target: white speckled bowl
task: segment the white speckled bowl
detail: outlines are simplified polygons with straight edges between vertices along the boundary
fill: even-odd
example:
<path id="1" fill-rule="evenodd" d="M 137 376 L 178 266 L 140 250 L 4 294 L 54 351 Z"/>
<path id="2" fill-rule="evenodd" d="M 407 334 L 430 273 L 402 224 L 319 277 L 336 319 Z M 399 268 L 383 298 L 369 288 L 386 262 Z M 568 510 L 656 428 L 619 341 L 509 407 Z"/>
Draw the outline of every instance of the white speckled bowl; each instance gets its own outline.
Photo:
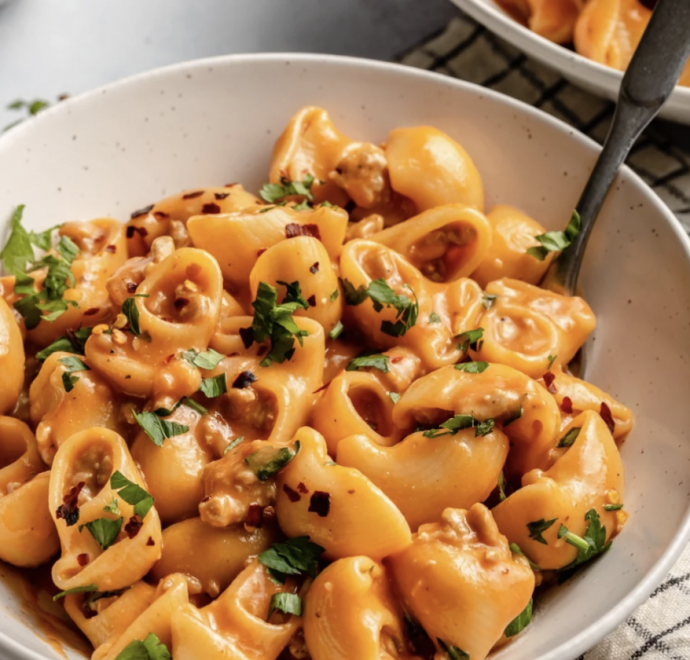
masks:
<path id="1" fill-rule="evenodd" d="M 617 99 L 623 72 L 593 61 L 565 47 L 550 41 L 533 32 L 510 17 L 498 4 L 495 0 L 451 0 L 461 9 L 484 26 L 534 59 L 557 71 L 567 79 L 597 95 L 613 100 Z M 690 124 L 690 87 L 677 86 L 666 104 L 659 113 L 661 117 L 685 124 Z"/>
<path id="2" fill-rule="evenodd" d="M 353 59 L 307 55 L 258 55 L 229 57 L 183 64 L 141 75 L 63 103 L 0 138 L 0 216 L 5 224 L 15 204 L 26 203 L 26 223 L 37 229 L 71 219 L 110 215 L 125 221 L 131 212 L 179 189 L 241 181 L 253 190 L 265 180 L 272 145 L 291 115 L 304 104 L 317 104 L 329 109 L 339 129 L 354 137 L 381 142 L 391 127 L 428 123 L 450 133 L 467 148 L 484 178 L 488 207 L 499 202 L 520 206 L 549 228 L 560 228 L 568 218 L 599 150 L 591 141 L 543 113 L 498 94 L 445 77 L 398 66 Z M 571 660 L 593 645 L 640 605 L 669 569 L 690 537 L 689 509 L 690 407 L 686 402 L 690 373 L 690 242 L 677 221 L 659 199 L 635 174 L 625 167 L 617 179 L 592 238 L 581 278 L 584 293 L 598 316 L 598 326 L 589 344 L 588 378 L 630 406 L 637 415 L 636 428 L 622 450 L 629 480 L 625 501 L 631 520 L 606 556 L 539 602 L 534 622 L 524 634 L 495 656 L 503 660 Z M 0 583 L 0 656 L 7 660 L 35 660 L 60 657 L 40 639 L 30 617 L 19 613 L 19 600 Z M 83 657 L 67 649 L 70 658 Z M 0 243 L 7 233 L 0 227 Z"/>

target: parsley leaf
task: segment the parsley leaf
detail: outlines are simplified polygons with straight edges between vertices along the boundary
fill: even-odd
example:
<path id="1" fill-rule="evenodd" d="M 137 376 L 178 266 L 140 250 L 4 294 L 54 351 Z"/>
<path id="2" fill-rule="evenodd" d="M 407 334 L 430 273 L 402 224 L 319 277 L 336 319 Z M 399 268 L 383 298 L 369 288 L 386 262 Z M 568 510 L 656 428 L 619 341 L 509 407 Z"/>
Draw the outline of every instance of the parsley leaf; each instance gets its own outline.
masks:
<path id="1" fill-rule="evenodd" d="M 89 593 L 98 591 L 98 586 L 94 584 L 85 586 L 72 588 L 61 592 L 57 594 L 53 597 L 53 601 L 57 601 L 60 599 L 72 594 L 81 593 Z"/>
<path id="2" fill-rule="evenodd" d="M 283 543 L 275 543 L 268 549 L 258 554 L 258 561 L 268 569 L 270 575 L 282 584 L 288 575 L 316 577 L 318 569 L 318 560 L 324 552 L 324 548 L 310 541 L 308 536 L 301 536 L 290 539 Z"/>
<path id="3" fill-rule="evenodd" d="M 341 321 L 338 321 L 331 331 L 329 333 L 329 338 L 333 340 L 337 339 L 342 333 L 344 329 L 344 327 Z"/>
<path id="4" fill-rule="evenodd" d="M 134 336 L 139 337 L 141 336 L 140 322 L 140 315 L 139 310 L 136 304 L 136 296 L 126 299 L 122 305 L 121 312 L 127 318 L 130 330 Z"/>
<path id="5" fill-rule="evenodd" d="M 267 617 L 267 621 L 270 621 L 273 614 L 277 610 L 287 614 L 292 614 L 298 616 L 302 616 L 302 600 L 298 594 L 286 593 L 277 593 L 272 596 Z"/>
<path id="6" fill-rule="evenodd" d="M 401 394 L 394 392 L 389 392 L 389 397 L 394 404 L 397 404 L 401 398 Z"/>
<path id="7" fill-rule="evenodd" d="M 268 183 L 263 185 L 259 193 L 260 197 L 265 201 L 273 204 L 281 201 L 288 196 L 303 196 L 308 200 L 313 202 L 314 198 L 312 193 L 311 188 L 315 180 L 311 173 L 307 173 L 302 181 L 292 181 L 285 177 L 280 177 L 280 183 Z"/>
<path id="8" fill-rule="evenodd" d="M 483 293 L 482 298 L 482 304 L 486 310 L 491 308 L 494 302 L 498 296 L 494 294 Z"/>
<path id="9" fill-rule="evenodd" d="M 182 353 L 182 357 L 189 363 L 198 368 L 206 370 L 214 370 L 222 360 L 227 357 L 212 349 L 205 351 L 199 352 L 194 349 L 191 349 Z"/>
<path id="10" fill-rule="evenodd" d="M 533 610 L 533 600 L 532 597 L 525 608 L 506 628 L 504 633 L 507 638 L 513 637 L 526 628 L 532 620 Z"/>
<path id="11" fill-rule="evenodd" d="M 428 319 L 429 324 L 434 324 L 441 323 L 441 317 L 434 311 L 432 311 L 429 316 L 429 321 Z"/>
<path id="12" fill-rule="evenodd" d="M 542 537 L 543 532 L 549 529 L 557 520 L 557 519 L 546 520 L 544 518 L 526 524 L 529 531 L 529 537 L 534 540 L 544 545 L 548 545 L 547 541 Z"/>
<path id="13" fill-rule="evenodd" d="M 581 429 L 578 426 L 569 430 L 560 440 L 557 445 L 558 448 L 568 447 L 572 446 L 579 435 Z"/>
<path id="14" fill-rule="evenodd" d="M 29 232 L 21 225 L 25 205 L 22 204 L 17 206 L 13 214 L 10 222 L 11 232 L 6 244 L 0 253 L 0 258 L 3 262 L 6 270 L 12 274 L 22 273 L 29 262 L 33 261 L 34 255 Z"/>
<path id="15" fill-rule="evenodd" d="M 36 354 L 38 360 L 43 361 L 52 354 L 56 352 L 70 352 L 84 355 L 84 350 L 85 344 L 92 332 L 92 328 L 86 327 L 73 332 L 68 332 L 68 336 L 62 337 L 57 340 Z"/>
<path id="16" fill-rule="evenodd" d="M 225 373 L 212 377 L 203 379 L 199 389 L 203 394 L 209 398 L 215 398 L 227 392 L 227 377 Z"/>
<path id="17" fill-rule="evenodd" d="M 505 428 L 516 420 L 521 418 L 523 414 L 523 407 L 521 406 L 504 421 L 503 426 Z"/>
<path id="18" fill-rule="evenodd" d="M 423 433 L 424 437 L 433 438 L 439 437 L 445 435 L 454 435 L 460 431 L 469 428 L 475 428 L 475 437 L 484 436 L 491 432 L 495 423 L 494 419 L 490 419 L 480 422 L 471 415 L 463 414 L 456 414 L 456 415 L 440 425 L 438 429 L 434 429 L 428 430 Z"/>
<path id="19" fill-rule="evenodd" d="M 189 431 L 189 427 L 175 422 L 171 422 L 160 419 L 160 417 L 154 413 L 144 411 L 140 413 L 133 411 L 133 415 L 139 425 L 153 442 L 158 446 L 162 446 L 164 440 L 187 432 Z"/>
<path id="20" fill-rule="evenodd" d="M 191 398 L 184 397 L 174 405 L 172 409 L 160 408 L 153 410 L 154 414 L 160 417 L 166 417 L 172 415 L 181 405 L 185 405 L 201 415 L 206 415 L 209 411 L 203 406 Z"/>
<path id="21" fill-rule="evenodd" d="M 454 365 L 456 370 L 467 372 L 465 373 L 477 374 L 481 373 L 489 367 L 489 363 L 485 362 L 475 362 L 474 361 Z"/>
<path id="22" fill-rule="evenodd" d="M 111 488 L 118 491 L 118 495 L 126 502 L 134 507 L 134 513 L 144 519 L 154 504 L 154 498 L 145 490 L 137 484 L 129 480 L 120 471 L 115 471 L 110 478 L 110 482 Z"/>
<path id="23" fill-rule="evenodd" d="M 143 642 L 138 640 L 134 640 L 119 654 L 115 660 L 172 660 L 172 656 L 167 648 L 155 634 L 150 633 Z"/>
<path id="24" fill-rule="evenodd" d="M 541 571 L 541 568 L 536 564 L 531 561 L 523 552 L 517 544 L 511 543 L 509 546 L 511 551 L 516 554 L 525 558 L 528 562 L 533 571 Z"/>
<path id="25" fill-rule="evenodd" d="M 481 349 L 481 344 L 480 340 L 483 338 L 484 329 L 480 327 L 474 330 L 467 331 L 459 334 L 454 338 L 460 339 L 460 343 L 457 345 L 458 351 L 467 352 L 468 348 L 477 351 Z"/>
<path id="26" fill-rule="evenodd" d="M 121 514 L 119 507 L 119 502 L 117 498 L 113 498 L 113 499 L 107 506 L 103 507 L 103 511 L 115 515 L 120 516 Z"/>
<path id="27" fill-rule="evenodd" d="M 124 520 L 123 516 L 115 520 L 105 518 L 100 518 L 79 526 L 80 532 L 85 526 L 104 551 L 108 549 L 115 541 L 121 529 Z"/>
<path id="28" fill-rule="evenodd" d="M 451 660 L 470 660 L 469 654 L 459 648 L 455 646 L 451 646 L 447 645 L 444 641 L 437 637 L 437 641 L 442 650 L 446 653 Z"/>
<path id="29" fill-rule="evenodd" d="M 624 505 L 623 503 L 619 503 L 615 504 L 605 504 L 603 507 L 605 511 L 617 511 L 622 509 Z"/>
<path id="30" fill-rule="evenodd" d="M 286 295 L 281 304 L 290 303 L 297 303 L 301 308 L 308 309 L 309 305 L 307 300 L 301 295 L 301 288 L 299 282 L 297 281 L 290 283 L 278 280 L 276 284 L 286 286 Z"/>
<path id="31" fill-rule="evenodd" d="M 252 471 L 254 471 L 259 481 L 266 481 L 283 468 L 299 453 L 301 446 L 300 441 L 295 441 L 294 446 L 277 448 L 271 446 L 263 447 L 246 457 L 245 462 Z"/>
<path id="32" fill-rule="evenodd" d="M 577 210 L 574 210 L 565 231 L 551 231 L 534 237 L 541 245 L 529 248 L 526 252 L 540 261 L 543 261 L 549 252 L 557 252 L 569 247 L 579 234 L 581 227 L 581 219 Z"/>
<path id="33" fill-rule="evenodd" d="M 67 367 L 67 369 L 62 375 L 63 386 L 64 386 L 66 392 L 70 392 L 74 388 L 74 384 L 79 380 L 79 376 L 73 376 L 73 372 L 86 371 L 91 369 L 79 358 L 75 356 L 70 356 L 57 360 L 63 365 Z"/>
<path id="34" fill-rule="evenodd" d="M 223 454 L 224 456 L 230 451 L 238 445 L 244 440 L 244 436 L 239 436 L 236 438 L 231 442 L 229 444 L 224 450 Z"/>
<path id="35" fill-rule="evenodd" d="M 498 477 L 497 484 L 499 495 L 500 501 L 504 501 L 507 497 L 505 491 L 505 484 L 506 486 L 504 472 L 502 469 Z"/>
<path id="36" fill-rule="evenodd" d="M 377 354 L 359 356 L 350 361 L 346 368 L 346 371 L 352 371 L 369 367 L 378 369 L 384 373 L 388 373 L 390 371 L 389 366 L 390 361 L 388 355 L 378 354 Z"/>
<path id="37" fill-rule="evenodd" d="M 251 304 L 255 311 L 251 331 L 252 337 L 249 345 L 255 341 L 260 343 L 270 338 L 271 344 L 271 349 L 260 365 L 268 368 L 272 362 L 282 363 L 291 358 L 295 351 L 294 344 L 295 337 L 303 346 L 303 337 L 308 335 L 308 332 L 300 329 L 294 320 L 293 313 L 300 308 L 308 309 L 308 304 L 304 299 L 296 300 L 288 293 L 284 302 L 278 305 L 276 288 L 264 282 L 260 282 L 257 291 L 256 300 Z"/>
<path id="38" fill-rule="evenodd" d="M 336 288 L 330 295 L 329 297 L 332 302 L 333 302 L 338 299 L 339 295 L 339 290 Z"/>
<path id="39" fill-rule="evenodd" d="M 559 530 L 558 538 L 565 538 L 566 542 L 577 548 L 578 552 L 576 559 L 572 562 L 559 570 L 564 571 L 572 569 L 586 562 L 599 555 L 604 553 L 610 548 L 612 541 L 606 542 L 606 527 L 601 525 L 600 518 L 595 509 L 590 509 L 585 515 L 585 521 L 590 522 L 583 538 L 571 532 L 562 524 Z"/>
<path id="40" fill-rule="evenodd" d="M 554 363 L 558 356 L 556 355 L 549 355 L 548 358 L 549 361 L 548 366 L 548 370 L 550 370 L 553 364 Z"/>

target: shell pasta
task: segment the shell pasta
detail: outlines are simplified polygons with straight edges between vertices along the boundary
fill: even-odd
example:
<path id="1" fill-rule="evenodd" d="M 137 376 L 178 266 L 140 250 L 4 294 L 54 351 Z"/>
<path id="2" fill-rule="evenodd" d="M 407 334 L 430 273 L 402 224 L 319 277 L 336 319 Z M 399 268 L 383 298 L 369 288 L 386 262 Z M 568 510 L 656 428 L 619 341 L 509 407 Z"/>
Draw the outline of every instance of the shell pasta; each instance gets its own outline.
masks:
<path id="1" fill-rule="evenodd" d="M 191 189 L 139 209 L 124 223 L 107 218 L 71 222 L 40 233 L 22 225 L 23 205 L 14 211 L 0 290 L 0 559 L 21 568 L 50 567 L 57 601 L 93 646 L 93 660 L 393 660 L 481 660 L 527 629 L 542 592 L 605 552 L 626 523 L 621 445 L 634 426 L 627 406 L 569 370 L 570 363 L 596 326 L 595 315 L 584 300 L 539 288 L 544 272 L 578 230 L 576 212 L 565 232 L 549 232 L 509 202 L 486 209 L 482 179 L 469 154 L 450 136 L 429 126 L 394 128 L 381 145 L 352 139 L 335 128 L 326 110 L 309 106 L 296 113 L 276 144 L 265 185 L 255 195 L 238 184 Z M 546 2 L 525 3 L 543 30 L 556 28 Z M 577 13 L 577 2 L 561 3 L 564 12 Z"/>

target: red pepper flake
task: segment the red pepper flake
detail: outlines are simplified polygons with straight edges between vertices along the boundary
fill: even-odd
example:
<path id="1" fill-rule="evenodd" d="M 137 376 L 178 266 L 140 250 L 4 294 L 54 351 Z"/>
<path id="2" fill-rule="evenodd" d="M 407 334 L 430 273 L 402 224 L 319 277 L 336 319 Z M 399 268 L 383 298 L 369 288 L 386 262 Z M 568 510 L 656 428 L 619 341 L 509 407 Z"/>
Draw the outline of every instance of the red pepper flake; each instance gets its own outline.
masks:
<path id="1" fill-rule="evenodd" d="M 173 303 L 176 310 L 179 311 L 183 309 L 185 307 L 190 303 L 189 299 L 181 297 L 175 299 L 174 303 Z"/>
<path id="2" fill-rule="evenodd" d="M 75 486 L 71 488 L 63 498 L 63 504 L 56 510 L 56 517 L 59 519 L 64 519 L 68 527 L 76 524 L 79 519 L 79 507 L 77 506 L 80 493 L 86 484 L 82 481 Z"/>
<path id="3" fill-rule="evenodd" d="M 205 190 L 199 190 L 201 191 L 197 191 L 189 193 L 183 195 L 182 199 L 186 200 L 189 199 L 194 199 L 199 197 L 204 194 Z"/>
<path id="4" fill-rule="evenodd" d="M 169 214 L 161 211 L 156 211 L 152 214 L 156 217 L 157 220 L 163 220 L 168 219 L 170 218 Z"/>
<path id="5" fill-rule="evenodd" d="M 78 564 L 82 567 L 86 566 L 89 562 L 89 555 L 86 553 L 82 553 L 78 555 L 77 556 L 77 560 Z"/>
<path id="6" fill-rule="evenodd" d="M 309 492 L 308 488 L 307 488 L 303 482 L 299 482 L 297 489 L 300 493 L 304 494 L 308 494 Z"/>
<path id="7" fill-rule="evenodd" d="M 147 206 L 135 211 L 131 213 L 130 218 L 134 219 L 140 216 L 148 214 L 154 208 L 154 204 L 151 204 Z"/>
<path id="8" fill-rule="evenodd" d="M 285 234 L 287 239 L 300 236 L 307 236 L 321 240 L 319 228 L 316 224 L 306 224 L 302 225 L 297 223 L 291 223 L 285 226 Z"/>
<path id="9" fill-rule="evenodd" d="M 403 356 L 395 356 L 389 359 L 392 364 L 396 364 L 402 361 L 403 360 Z"/>
<path id="10" fill-rule="evenodd" d="M 253 383 L 257 381 L 257 378 L 253 372 L 248 370 L 240 373 L 232 384 L 232 388 L 243 389 L 249 386 Z"/>
<path id="11" fill-rule="evenodd" d="M 320 517 L 327 517 L 330 509 L 330 501 L 331 497 L 329 493 L 321 491 L 316 491 L 311 495 L 310 504 L 308 510 L 310 512 L 315 512 Z"/>
<path id="12" fill-rule="evenodd" d="M 551 371 L 547 371 L 542 377 L 548 391 L 553 394 L 557 394 L 557 389 L 554 383 L 555 376 Z"/>
<path id="13" fill-rule="evenodd" d="M 607 426 L 610 432 L 613 434 L 615 429 L 615 422 L 612 416 L 611 411 L 609 407 L 606 403 L 602 401 L 600 409 L 600 416 Z"/>
<path id="14" fill-rule="evenodd" d="M 312 274 L 314 274 L 318 272 L 319 270 L 319 262 L 315 262 L 309 269 Z"/>
<path id="15" fill-rule="evenodd" d="M 561 406 L 560 406 L 562 411 L 567 414 L 572 414 L 573 410 L 572 404 L 572 400 L 567 396 L 565 396 L 562 401 Z"/>
<path id="16" fill-rule="evenodd" d="M 96 314 L 100 311 L 99 308 L 89 308 L 82 314 L 85 316 L 92 316 Z"/>
<path id="17" fill-rule="evenodd" d="M 134 282 L 128 282 L 126 286 L 127 290 L 128 293 L 133 294 L 136 292 L 137 288 L 138 285 Z"/>
<path id="18" fill-rule="evenodd" d="M 143 520 L 137 515 L 130 518 L 128 523 L 124 526 L 124 530 L 129 538 L 132 539 L 136 537 L 140 531 L 143 526 Z"/>
<path id="19" fill-rule="evenodd" d="M 247 328 L 239 328 L 239 334 L 242 340 L 243 344 L 246 349 L 250 348 L 253 343 L 255 339 L 254 336 L 254 332 L 252 326 Z"/>
<path id="20" fill-rule="evenodd" d="M 153 538 L 151 537 L 150 536 L 146 544 L 148 546 L 155 546 L 155 542 Z"/>
<path id="21" fill-rule="evenodd" d="M 116 246 L 111 244 L 112 245 L 108 245 L 105 249 L 106 252 L 114 254 L 117 252 L 117 248 Z"/>
<path id="22" fill-rule="evenodd" d="M 316 390 L 311 393 L 314 394 L 315 394 L 325 390 L 329 386 L 331 381 L 327 382 L 329 383 L 326 383 L 320 387 Z"/>
<path id="23" fill-rule="evenodd" d="M 307 300 L 307 304 L 308 302 L 309 306 L 314 307 L 316 306 L 316 299 L 314 294 L 312 294 Z"/>
<path id="24" fill-rule="evenodd" d="M 288 497 L 291 502 L 295 503 L 301 500 L 301 495 L 296 491 L 286 484 L 283 485 L 283 490 Z"/>
<path id="25" fill-rule="evenodd" d="M 225 184 L 226 189 L 227 188 L 231 188 L 235 186 L 240 185 L 236 182 L 232 182 L 234 183 Z"/>
<path id="26" fill-rule="evenodd" d="M 253 504 L 249 506 L 247 517 L 245 523 L 248 527 L 260 528 L 262 527 L 264 507 L 257 504 Z"/>
<path id="27" fill-rule="evenodd" d="M 215 199 L 220 201 L 226 199 L 232 193 L 221 193 L 216 192 L 214 195 Z"/>
<path id="28" fill-rule="evenodd" d="M 220 208 L 217 204 L 213 203 L 207 203 L 202 206 L 202 214 L 217 214 L 221 212 Z"/>
<path id="29" fill-rule="evenodd" d="M 267 248 L 262 248 L 257 251 L 257 257 L 260 257 L 263 253 L 267 251 Z"/>
<path id="30" fill-rule="evenodd" d="M 135 233 L 139 234 L 143 239 L 148 235 L 148 231 L 145 228 L 132 226 L 131 225 L 126 228 L 126 236 L 128 239 L 132 239 Z"/>

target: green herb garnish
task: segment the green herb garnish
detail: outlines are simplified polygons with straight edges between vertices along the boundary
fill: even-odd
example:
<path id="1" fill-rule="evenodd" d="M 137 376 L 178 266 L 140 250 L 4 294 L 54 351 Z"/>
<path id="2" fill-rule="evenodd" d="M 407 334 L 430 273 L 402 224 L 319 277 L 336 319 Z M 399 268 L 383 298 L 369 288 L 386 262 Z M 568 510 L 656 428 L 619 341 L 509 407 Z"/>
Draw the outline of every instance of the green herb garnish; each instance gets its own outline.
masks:
<path id="1" fill-rule="evenodd" d="M 75 383 L 79 380 L 79 376 L 73 376 L 72 373 L 91 370 L 79 357 L 73 356 L 58 359 L 59 363 L 67 367 L 67 370 L 62 375 L 62 381 L 66 392 L 72 391 Z"/>
<path id="2" fill-rule="evenodd" d="M 378 354 L 377 354 L 359 356 L 350 361 L 346 368 L 346 371 L 352 371 L 370 367 L 378 369 L 384 373 L 388 373 L 390 371 L 389 366 L 390 361 L 388 355 Z"/>
<path id="3" fill-rule="evenodd" d="M 258 555 L 258 561 L 266 567 L 271 577 L 279 583 L 283 584 L 287 576 L 303 576 L 316 577 L 318 569 L 318 561 L 325 549 L 319 545 L 311 542 L 308 536 L 299 536 L 282 543 L 276 543 Z"/>
<path id="4" fill-rule="evenodd" d="M 108 549 L 115 541 L 122 527 L 125 518 L 121 517 L 115 520 L 107 518 L 100 518 L 79 526 L 79 531 L 81 531 L 85 526 L 104 551 Z"/>
<path id="5" fill-rule="evenodd" d="M 469 654 L 459 648 L 455 646 L 451 646 L 447 644 L 439 638 L 437 638 L 437 641 L 442 650 L 447 654 L 450 660 L 470 660 Z"/>
<path id="6" fill-rule="evenodd" d="M 337 323 L 329 333 L 329 338 L 333 340 L 337 339 L 342 333 L 344 329 L 344 327 L 341 321 L 338 321 Z"/>
<path id="7" fill-rule="evenodd" d="M 160 447 L 165 439 L 180 435 L 189 431 L 189 427 L 175 422 L 171 422 L 161 419 L 157 414 L 145 411 L 140 413 L 133 411 L 133 414 L 138 424 L 155 444 Z"/>
<path id="8" fill-rule="evenodd" d="M 507 638 L 513 637 L 526 628 L 532 620 L 533 610 L 533 600 L 532 597 L 525 608 L 506 628 L 504 633 Z"/>
<path id="9" fill-rule="evenodd" d="M 548 545 L 547 541 L 542 537 L 543 532 L 549 529 L 557 520 L 557 519 L 546 520 L 544 518 L 526 524 L 529 531 L 529 537 L 534 540 L 544 545 Z"/>
<path id="10" fill-rule="evenodd" d="M 483 342 L 481 342 L 483 336 L 484 330 L 483 328 L 476 328 L 478 329 L 467 331 L 459 334 L 454 337 L 460 340 L 460 342 L 457 346 L 458 350 L 464 353 L 470 348 L 476 351 L 480 350 Z"/>
<path id="11" fill-rule="evenodd" d="M 272 596 L 267 617 L 267 621 L 269 621 L 275 611 L 280 611 L 287 614 L 292 614 L 296 616 L 302 616 L 302 601 L 299 595 L 290 593 L 277 593 Z"/>
<path id="12" fill-rule="evenodd" d="M 559 448 L 569 447 L 573 445 L 579 435 L 581 429 L 578 426 L 569 430 L 560 440 L 557 445 L 558 449 Z"/>
<path id="13" fill-rule="evenodd" d="M 72 594 L 98 592 L 98 586 L 94 584 L 85 586 L 77 587 L 60 592 L 53 597 L 53 601 L 57 601 L 67 596 Z"/>
<path id="14" fill-rule="evenodd" d="M 199 352 L 194 349 L 191 349 L 182 353 L 182 357 L 189 363 L 198 368 L 206 370 L 214 370 L 218 365 L 226 356 L 223 355 L 212 349 L 205 351 Z"/>
<path id="15" fill-rule="evenodd" d="M 472 361 L 455 365 L 455 369 L 468 373 L 474 374 L 478 374 L 483 372 L 489 367 L 489 363 L 485 362 L 476 362 Z"/>
<path id="16" fill-rule="evenodd" d="M 272 204 L 278 203 L 288 196 L 304 196 L 308 201 L 313 202 L 314 198 L 312 193 L 311 188 L 315 180 L 311 173 L 307 173 L 302 181 L 293 181 L 285 177 L 280 177 L 280 183 L 268 183 L 263 185 L 259 193 L 260 197 L 265 201 Z"/>
<path id="17" fill-rule="evenodd" d="M 144 519 L 154 504 L 154 498 L 145 490 L 137 484 L 129 480 L 120 471 L 115 471 L 110 478 L 110 482 L 111 488 L 117 491 L 119 496 L 126 502 L 134 507 L 134 514 Z"/>
<path id="18" fill-rule="evenodd" d="M 494 419 L 488 419 L 482 422 L 476 419 L 472 415 L 462 414 L 456 414 L 454 417 L 441 424 L 438 429 L 434 429 L 428 430 L 423 433 L 424 437 L 434 438 L 446 435 L 454 435 L 460 431 L 469 428 L 475 428 L 475 437 L 484 436 L 491 432 L 495 423 Z"/>
<path id="19" fill-rule="evenodd" d="M 138 640 L 133 641 L 119 654 L 115 660 L 172 660 L 172 657 L 167 647 L 161 641 L 157 635 L 150 633 L 143 642 Z"/>
<path id="20" fill-rule="evenodd" d="M 227 392 L 227 377 L 225 373 L 212 377 L 203 379 L 199 389 L 203 394 L 209 398 L 215 398 Z"/>
<path id="21" fill-rule="evenodd" d="M 585 515 L 585 521 L 589 522 L 587 529 L 583 538 L 571 532 L 562 524 L 559 530 L 557 538 L 565 538 L 566 542 L 575 547 L 578 551 L 576 559 L 572 562 L 559 570 L 564 571 L 572 569 L 586 562 L 599 555 L 604 553 L 610 548 L 612 541 L 606 542 L 606 527 L 601 525 L 600 518 L 595 509 L 590 509 Z"/>
<path id="22" fill-rule="evenodd" d="M 273 446 L 264 447 L 246 457 L 245 462 L 256 475 L 259 481 L 266 481 L 286 466 L 299 453 L 301 446 L 299 441 L 295 441 L 293 445 L 279 448 L 271 447 Z"/>
<path id="23" fill-rule="evenodd" d="M 551 231 L 534 237 L 541 245 L 529 248 L 526 252 L 542 262 L 549 252 L 557 252 L 569 247 L 579 234 L 581 227 L 581 219 L 578 212 L 574 210 L 565 231 Z"/>

